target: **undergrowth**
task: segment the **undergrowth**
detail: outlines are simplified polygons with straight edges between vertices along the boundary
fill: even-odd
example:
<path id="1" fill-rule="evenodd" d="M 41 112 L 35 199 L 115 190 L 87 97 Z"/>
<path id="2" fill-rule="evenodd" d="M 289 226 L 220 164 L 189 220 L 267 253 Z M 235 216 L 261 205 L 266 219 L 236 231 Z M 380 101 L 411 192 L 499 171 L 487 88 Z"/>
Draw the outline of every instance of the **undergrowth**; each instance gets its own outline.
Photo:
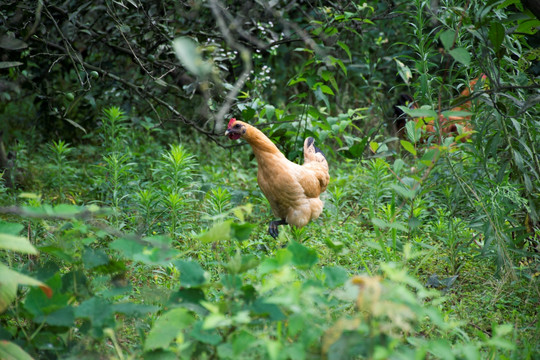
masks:
<path id="1" fill-rule="evenodd" d="M 447 183 L 448 169 L 443 162 L 429 169 L 414 157 L 404 157 L 391 164 L 382 158 L 360 161 L 331 159 L 331 184 L 323 197 L 327 205 L 321 218 L 299 231 L 286 228 L 276 241 L 267 235 L 267 222 L 273 218 L 256 182 L 255 164 L 245 147 L 229 152 L 214 146 L 191 143 L 167 146 L 152 142 L 146 145 L 156 151 L 153 157 L 133 151 L 140 139 L 119 135 L 123 146 L 99 153 L 58 140 L 51 143 L 41 158 L 34 158 L 27 168 L 35 170 L 34 185 L 45 184 L 28 194 L 3 190 L 0 195 L 5 203 L 15 200 L 19 207 L 8 211 L 0 227 L 3 239 L 15 237 L 25 244 L 2 256 L 7 266 L 35 279 L 14 277 L 15 284 L 40 285 L 12 293 L 2 315 L 2 335 L 37 357 L 74 356 L 151 357 L 291 358 L 363 356 L 367 358 L 416 357 L 453 358 L 533 358 L 538 352 L 537 306 L 539 298 L 535 260 L 512 255 L 513 272 L 498 270 L 495 244 L 488 245 L 469 219 L 477 214 L 467 213 Z M 486 189 L 493 211 L 519 196 L 503 187 L 497 193 Z M 26 259 L 17 252 L 34 254 L 41 253 Z M 127 123 L 118 131 L 129 132 Z M 429 176 L 416 176 L 430 170 Z M 80 168 L 77 163 L 93 164 Z"/>

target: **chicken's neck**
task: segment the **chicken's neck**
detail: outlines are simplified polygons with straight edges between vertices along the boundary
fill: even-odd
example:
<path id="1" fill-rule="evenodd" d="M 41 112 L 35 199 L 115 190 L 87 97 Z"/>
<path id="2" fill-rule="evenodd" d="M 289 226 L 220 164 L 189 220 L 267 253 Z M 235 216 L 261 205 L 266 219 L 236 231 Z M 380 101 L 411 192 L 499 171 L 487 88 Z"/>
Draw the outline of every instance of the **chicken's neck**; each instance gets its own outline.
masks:
<path id="1" fill-rule="evenodd" d="M 273 142 L 261 132 L 261 131 L 254 127 L 249 125 L 246 132 L 243 137 L 251 146 L 256 157 L 258 162 L 267 154 L 274 154 L 279 156 L 283 156 L 283 155 Z"/>

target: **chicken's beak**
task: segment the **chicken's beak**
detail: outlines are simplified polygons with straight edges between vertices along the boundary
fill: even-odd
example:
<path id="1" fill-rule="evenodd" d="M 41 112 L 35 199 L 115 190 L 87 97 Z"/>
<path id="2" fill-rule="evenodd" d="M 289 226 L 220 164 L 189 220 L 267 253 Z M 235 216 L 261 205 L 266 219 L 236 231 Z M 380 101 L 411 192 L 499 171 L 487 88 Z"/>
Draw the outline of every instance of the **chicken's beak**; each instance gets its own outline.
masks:
<path id="1" fill-rule="evenodd" d="M 226 130 L 224 135 L 227 136 L 231 133 L 230 130 L 231 129 L 228 129 Z"/>

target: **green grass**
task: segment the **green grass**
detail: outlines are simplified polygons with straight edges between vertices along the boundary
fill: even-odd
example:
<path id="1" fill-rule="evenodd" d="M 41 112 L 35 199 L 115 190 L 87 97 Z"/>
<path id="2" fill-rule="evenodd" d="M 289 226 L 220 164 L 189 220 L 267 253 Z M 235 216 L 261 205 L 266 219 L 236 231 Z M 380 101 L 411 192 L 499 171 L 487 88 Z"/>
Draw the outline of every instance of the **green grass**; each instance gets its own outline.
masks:
<path id="1" fill-rule="evenodd" d="M 22 159 L 34 172 L 27 191 L 41 194 L 40 198 L 20 198 L 18 193 L 3 192 L 3 200 L 23 205 L 74 203 L 78 205 L 100 204 L 114 211 L 90 221 L 60 221 L 47 218 L 29 219 L 3 215 L 6 221 L 22 223 L 28 230 L 33 244 L 39 247 L 52 246 L 58 250 L 45 250 L 30 263 L 22 257 L 4 256 L 13 267 L 47 280 L 37 269 L 54 263 L 62 277 L 76 270 L 88 285 L 81 288 L 89 293 L 73 293 L 73 307 L 95 298 L 106 298 L 114 302 L 157 306 L 160 310 L 148 316 L 117 315 L 112 327 L 123 356 L 140 356 L 155 322 L 179 304 L 169 301 L 184 290 L 182 274 L 174 262 L 151 263 L 112 249 L 111 244 L 126 234 L 169 235 L 177 259 L 194 260 L 208 275 L 201 290 L 209 305 L 188 307 L 196 319 L 207 319 L 209 309 L 237 325 L 220 325 L 210 331 L 223 339 L 219 343 L 193 342 L 193 330 L 183 332 L 191 342 L 145 353 L 158 356 L 167 349 L 189 357 L 230 357 L 236 340 L 244 336 L 256 341 L 241 356 L 272 356 L 286 344 L 296 344 L 298 353 L 286 356 L 320 356 L 322 343 L 334 333 L 337 348 L 350 346 L 357 353 L 390 354 L 394 351 L 413 351 L 402 341 L 409 336 L 431 341 L 470 342 L 481 344 L 483 356 L 495 358 L 533 358 L 539 353 L 538 282 L 533 270 L 522 265 L 515 274 L 498 272 L 492 257 L 481 257 L 481 248 L 471 240 L 476 233 L 448 212 L 448 202 L 437 192 L 426 190 L 410 200 L 395 192 L 396 177 L 381 160 L 358 162 L 330 158 L 331 182 L 323 197 L 326 203 L 322 217 L 300 230 L 282 227 L 280 236 L 276 241 L 267 234 L 268 221 L 273 220 L 268 204 L 257 187 L 255 162 L 246 146 L 225 150 L 213 144 L 184 143 L 182 148 L 171 148 L 155 143 L 146 144 L 143 151 L 119 153 L 117 158 L 129 158 L 122 163 L 110 161 L 112 157 L 88 147 L 68 146 L 70 150 L 59 153 L 57 142 L 51 148 L 56 155 Z M 25 290 L 2 318 L 2 325 L 32 354 L 88 356 L 99 353 L 109 357 L 120 356 L 106 327 L 89 331 L 89 320 L 78 319 L 72 327 L 60 331 L 66 338 L 55 352 L 48 352 L 36 341 L 25 341 L 18 329 L 50 336 L 59 330 L 49 326 L 39 327 L 19 308 L 25 301 Z M 361 274 L 382 278 L 389 307 L 366 318 L 358 313 L 346 289 L 328 287 L 328 271 L 336 266 L 349 278 Z M 441 314 L 443 323 L 420 320 L 411 330 L 388 310 L 401 305 L 403 293 L 418 298 L 419 303 Z M 288 320 L 277 322 L 251 314 L 252 322 L 243 323 L 240 316 L 251 290 L 267 299 L 275 298 Z M 232 238 L 203 243 L 199 234 L 221 221 L 236 218 L 235 223 L 254 224 L 250 234 L 242 241 Z M 422 294 L 432 274 L 442 279 L 458 274 L 457 280 L 440 298 Z M 235 273 L 234 257 L 259 264 L 255 269 Z M 355 328 L 358 324 L 355 319 L 364 319 L 357 332 L 378 333 L 374 338 L 356 337 L 340 327 Z M 101 266 L 93 265 L 88 251 L 102 251 L 109 259 Z M 302 257 L 299 264 L 316 256 L 316 264 L 289 267 L 289 255 Z M 71 176 L 52 178 L 43 169 L 50 165 Z M 252 209 L 239 221 L 234 208 L 251 203 Z M 391 275 L 390 264 L 406 269 L 409 275 Z M 492 333 L 502 324 L 511 324 L 510 333 Z M 284 249 L 293 240 L 304 246 L 293 251 Z M 178 208 L 171 208 L 170 194 L 178 194 Z M 422 223 L 413 227 L 408 226 L 411 214 Z M 170 151 L 183 151 L 187 162 L 180 157 L 173 158 Z M 430 343 L 426 350 L 438 358 L 436 346 Z M 421 316 L 423 309 L 409 304 L 412 313 Z M 309 330 L 294 330 L 296 322 L 304 323 Z M 453 324 L 445 331 L 443 324 L 460 323 L 457 333 Z M 429 176 L 423 185 L 428 189 L 433 188 Z M 391 295 L 403 285 L 402 295 Z M 372 218 L 385 220 L 383 226 Z"/>

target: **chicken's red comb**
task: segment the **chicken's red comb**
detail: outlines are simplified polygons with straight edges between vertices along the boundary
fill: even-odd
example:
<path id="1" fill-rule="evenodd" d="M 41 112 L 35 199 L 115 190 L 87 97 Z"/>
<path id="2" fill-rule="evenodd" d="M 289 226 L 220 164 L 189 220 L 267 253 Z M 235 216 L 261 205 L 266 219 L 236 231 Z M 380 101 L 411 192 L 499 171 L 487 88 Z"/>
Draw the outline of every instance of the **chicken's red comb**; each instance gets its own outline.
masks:
<path id="1" fill-rule="evenodd" d="M 231 118 L 228 124 L 228 128 L 232 127 L 231 126 L 236 120 L 235 118 Z"/>

